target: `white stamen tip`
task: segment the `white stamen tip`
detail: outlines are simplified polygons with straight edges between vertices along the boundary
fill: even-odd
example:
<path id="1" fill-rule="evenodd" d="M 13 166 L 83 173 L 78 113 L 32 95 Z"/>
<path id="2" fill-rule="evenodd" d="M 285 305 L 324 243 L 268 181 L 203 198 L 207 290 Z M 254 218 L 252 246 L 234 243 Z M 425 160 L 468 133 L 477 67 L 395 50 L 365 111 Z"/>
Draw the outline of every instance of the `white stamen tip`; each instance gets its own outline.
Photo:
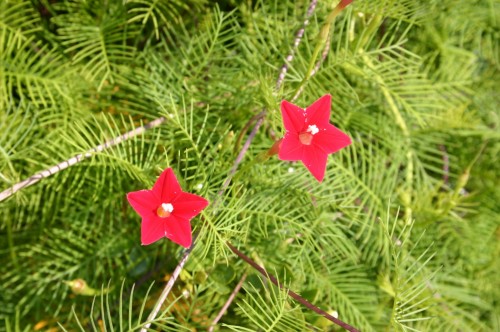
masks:
<path id="1" fill-rule="evenodd" d="M 293 173 L 294 172 L 294 168 L 293 167 L 289 167 L 288 169 L 288 173 Z"/>
<path id="2" fill-rule="evenodd" d="M 162 203 L 161 205 L 164 211 L 171 213 L 174 209 L 172 204 L 168 203 Z"/>
<path id="3" fill-rule="evenodd" d="M 307 131 L 308 132 L 312 134 L 313 135 L 314 135 L 319 132 L 319 130 L 317 126 L 315 125 L 309 125 Z"/>

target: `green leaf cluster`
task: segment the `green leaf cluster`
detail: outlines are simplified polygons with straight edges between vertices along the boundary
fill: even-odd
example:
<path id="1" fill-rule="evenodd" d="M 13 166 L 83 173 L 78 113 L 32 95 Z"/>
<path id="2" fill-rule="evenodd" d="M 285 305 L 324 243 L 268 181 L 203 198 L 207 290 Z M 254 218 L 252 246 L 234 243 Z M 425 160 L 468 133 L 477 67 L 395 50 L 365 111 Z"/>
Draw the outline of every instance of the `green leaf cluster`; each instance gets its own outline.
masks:
<path id="1" fill-rule="evenodd" d="M 363 331 L 492 331 L 500 329 L 500 246 L 499 135 L 500 4 L 494 0 L 440 1 L 356 0 L 337 17 L 326 39 L 320 32 L 337 1 L 318 1 L 291 62 L 286 59 L 305 18 L 310 1 L 106 0 L 0 0 L 0 191 L 161 116 L 164 124 L 103 150 L 20 191 L 0 203 L 0 331 L 65 330 L 140 330 L 182 254 L 182 249 L 167 240 L 145 247 L 139 245 L 140 219 L 126 202 L 125 193 L 151 187 L 161 170 L 172 166 L 184 190 L 206 197 L 212 204 L 192 223 L 198 242 L 173 290 L 152 326 L 157 331 L 207 330 L 243 274 L 249 276 L 215 330 L 246 331 L 336 331 L 340 329 L 295 302 L 232 254 L 225 242 L 230 241 L 289 287 L 316 305 Z M 301 164 L 283 162 L 274 157 L 260 164 L 259 159 L 284 132 L 279 107 L 281 99 L 291 100 L 300 87 L 304 88 L 295 103 L 305 107 L 325 93 L 332 94 L 332 123 L 353 137 L 353 145 L 329 158 L 325 180 L 319 185 Z M 222 192 L 252 117 L 266 110 L 264 121 L 229 186 Z M 308 76 L 317 46 L 324 42 L 330 51 L 313 76 Z M 90 289 L 77 293 L 68 281 L 83 279 Z M 288 70 L 282 85 L 276 90 L 277 77 L 284 63 Z"/>

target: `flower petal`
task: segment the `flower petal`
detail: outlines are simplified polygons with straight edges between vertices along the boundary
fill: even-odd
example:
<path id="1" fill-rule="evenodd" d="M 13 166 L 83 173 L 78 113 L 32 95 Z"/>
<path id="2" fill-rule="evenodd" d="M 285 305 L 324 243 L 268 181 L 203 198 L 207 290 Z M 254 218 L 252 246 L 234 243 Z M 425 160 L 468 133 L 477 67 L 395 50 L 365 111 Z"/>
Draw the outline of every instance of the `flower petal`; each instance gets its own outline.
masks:
<path id="1" fill-rule="evenodd" d="M 191 246 L 192 242 L 191 226 L 189 220 L 183 219 L 174 215 L 172 215 L 165 219 L 165 223 L 166 237 L 172 241 L 188 249 Z"/>
<path id="2" fill-rule="evenodd" d="M 331 96 L 332 95 L 328 94 L 323 96 L 317 100 L 310 106 L 306 109 L 306 113 L 307 123 L 310 124 L 316 125 L 319 127 L 323 127 L 329 124 L 330 117 L 331 101 Z"/>
<path id="3" fill-rule="evenodd" d="M 334 126 L 330 124 L 315 135 L 312 143 L 323 151 L 328 154 L 336 152 L 345 147 L 351 144 L 352 142 L 349 136 Z"/>
<path id="4" fill-rule="evenodd" d="M 209 202 L 204 198 L 194 194 L 183 192 L 172 202 L 175 210 L 171 213 L 175 216 L 182 219 L 189 220 L 200 213 L 202 210 L 208 206 Z"/>
<path id="5" fill-rule="evenodd" d="M 293 133 L 286 133 L 282 141 L 280 148 L 278 157 L 282 160 L 287 160 L 292 161 L 301 160 L 303 155 L 303 144 L 299 140 L 298 134 Z"/>
<path id="6" fill-rule="evenodd" d="M 149 217 L 147 218 L 143 218 L 141 225 L 141 241 L 142 245 L 148 245 L 152 243 L 157 241 L 166 236 L 165 223 L 166 219 L 162 219 L 158 217 Z"/>
<path id="7" fill-rule="evenodd" d="M 181 192 L 181 188 L 176 178 L 172 168 L 168 168 L 163 171 L 154 185 L 152 191 L 158 198 L 162 203 L 169 203 Z"/>
<path id="8" fill-rule="evenodd" d="M 303 163 L 308 169 L 315 178 L 321 183 L 323 179 L 325 174 L 328 154 L 325 153 L 320 149 L 314 146 L 310 146 L 304 150 L 302 161 Z"/>
<path id="9" fill-rule="evenodd" d="M 141 217 L 145 218 L 154 217 L 156 210 L 160 203 L 152 191 L 148 190 L 139 190 L 141 191 L 131 192 L 127 194 L 127 199 L 133 208 Z"/>
<path id="10" fill-rule="evenodd" d="M 299 107 L 287 101 L 283 100 L 281 104 L 281 111 L 285 128 L 288 131 L 298 133 L 302 131 L 304 127 L 305 123 L 305 111 Z"/>

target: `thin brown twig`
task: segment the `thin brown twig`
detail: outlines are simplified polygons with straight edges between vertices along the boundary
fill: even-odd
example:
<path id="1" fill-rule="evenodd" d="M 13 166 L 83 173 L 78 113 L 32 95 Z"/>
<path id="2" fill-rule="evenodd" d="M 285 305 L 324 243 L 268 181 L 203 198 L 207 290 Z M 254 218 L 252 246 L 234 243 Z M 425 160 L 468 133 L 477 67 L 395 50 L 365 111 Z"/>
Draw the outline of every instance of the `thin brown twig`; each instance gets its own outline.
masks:
<path id="1" fill-rule="evenodd" d="M 101 152 L 111 147 L 140 134 L 152 128 L 157 127 L 166 120 L 163 116 L 152 121 L 145 125 L 136 128 L 112 139 L 89 150 L 84 153 L 79 154 L 69 159 L 47 169 L 35 174 L 28 178 L 1 192 L 0 193 L 0 202 L 11 196 L 18 191 L 34 184 L 45 178 L 46 178 L 56 173 L 80 162 L 92 156 L 96 153 Z"/>
<path id="2" fill-rule="evenodd" d="M 300 29 L 296 31 L 294 42 L 291 49 L 289 53 L 285 59 L 285 62 L 282 67 L 276 84 L 276 90 L 279 90 L 283 82 L 290 64 L 293 59 L 295 53 L 301 41 L 305 31 L 306 26 L 309 24 L 309 19 L 312 15 L 315 9 L 317 4 L 317 0 L 312 0 L 308 8 L 305 19 Z"/>
<path id="3" fill-rule="evenodd" d="M 225 242 L 230 249 L 234 253 L 255 269 L 274 284 L 284 291 L 290 296 L 309 309 L 321 315 L 332 322 L 348 331 L 353 332 L 360 332 L 359 330 L 337 318 L 334 317 L 323 310 L 317 307 L 296 293 L 286 288 L 281 284 L 279 282 L 277 278 L 270 274 L 263 268 L 257 264 L 257 263 L 234 247 L 230 242 Z"/>
<path id="4" fill-rule="evenodd" d="M 186 249 L 180 261 L 173 272 L 171 277 L 167 283 L 155 305 L 153 309 L 148 317 L 147 322 L 141 329 L 140 332 L 147 332 L 152 323 L 155 319 L 163 304 L 167 298 L 176 281 L 189 257 L 189 256 L 193 249 L 195 245 L 195 240 L 198 235 L 195 235 L 191 245 L 188 249 Z"/>
<path id="5" fill-rule="evenodd" d="M 244 273 L 240 280 L 223 306 L 216 317 L 212 322 L 211 326 L 209 327 L 208 332 L 213 332 L 214 329 L 219 320 L 220 320 L 226 311 L 227 310 L 241 288 L 248 274 Z"/>
<path id="6" fill-rule="evenodd" d="M 448 185 L 449 177 L 449 158 L 446 147 L 444 144 L 440 144 L 442 145 L 439 145 L 439 149 L 443 152 L 442 160 L 443 158 L 443 181 L 445 185 Z"/>
<path id="7" fill-rule="evenodd" d="M 228 176 L 224 182 L 222 187 L 218 194 L 218 199 L 220 199 L 229 185 L 237 169 L 248 149 L 251 143 L 255 137 L 259 128 L 262 124 L 265 115 L 265 111 L 261 111 L 263 112 L 259 113 L 258 119 L 243 146 L 235 161 L 232 166 Z M 214 203 L 214 207 L 217 207 L 218 203 Z"/>
<path id="8" fill-rule="evenodd" d="M 251 118 L 247 122 L 241 131 L 236 140 L 234 148 L 234 152 L 238 151 L 239 148 L 242 140 L 244 136 L 254 122 L 255 122 L 264 116 L 263 112 L 259 112 L 261 113 L 255 115 Z"/>

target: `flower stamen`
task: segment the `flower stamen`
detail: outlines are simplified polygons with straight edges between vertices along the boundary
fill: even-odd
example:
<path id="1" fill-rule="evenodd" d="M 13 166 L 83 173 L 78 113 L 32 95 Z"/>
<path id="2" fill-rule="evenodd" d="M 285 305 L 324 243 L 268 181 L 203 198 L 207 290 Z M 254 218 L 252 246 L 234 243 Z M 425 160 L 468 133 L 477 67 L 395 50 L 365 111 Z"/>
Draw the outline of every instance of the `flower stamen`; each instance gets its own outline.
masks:
<path id="1" fill-rule="evenodd" d="M 319 132 L 319 130 L 317 126 L 315 125 L 309 125 L 307 131 L 308 132 L 312 134 L 313 135 L 314 135 Z"/>
<path id="2" fill-rule="evenodd" d="M 173 212 L 174 209 L 172 204 L 168 203 L 163 203 L 158 207 L 157 212 L 158 217 L 162 218 L 166 218 L 170 216 L 171 212 Z"/>
<path id="3" fill-rule="evenodd" d="M 306 145 L 310 145 L 312 143 L 313 135 L 317 134 L 319 131 L 318 127 L 315 125 L 309 125 L 306 131 L 307 132 L 300 133 L 299 136 L 299 140 L 302 144 Z"/>

